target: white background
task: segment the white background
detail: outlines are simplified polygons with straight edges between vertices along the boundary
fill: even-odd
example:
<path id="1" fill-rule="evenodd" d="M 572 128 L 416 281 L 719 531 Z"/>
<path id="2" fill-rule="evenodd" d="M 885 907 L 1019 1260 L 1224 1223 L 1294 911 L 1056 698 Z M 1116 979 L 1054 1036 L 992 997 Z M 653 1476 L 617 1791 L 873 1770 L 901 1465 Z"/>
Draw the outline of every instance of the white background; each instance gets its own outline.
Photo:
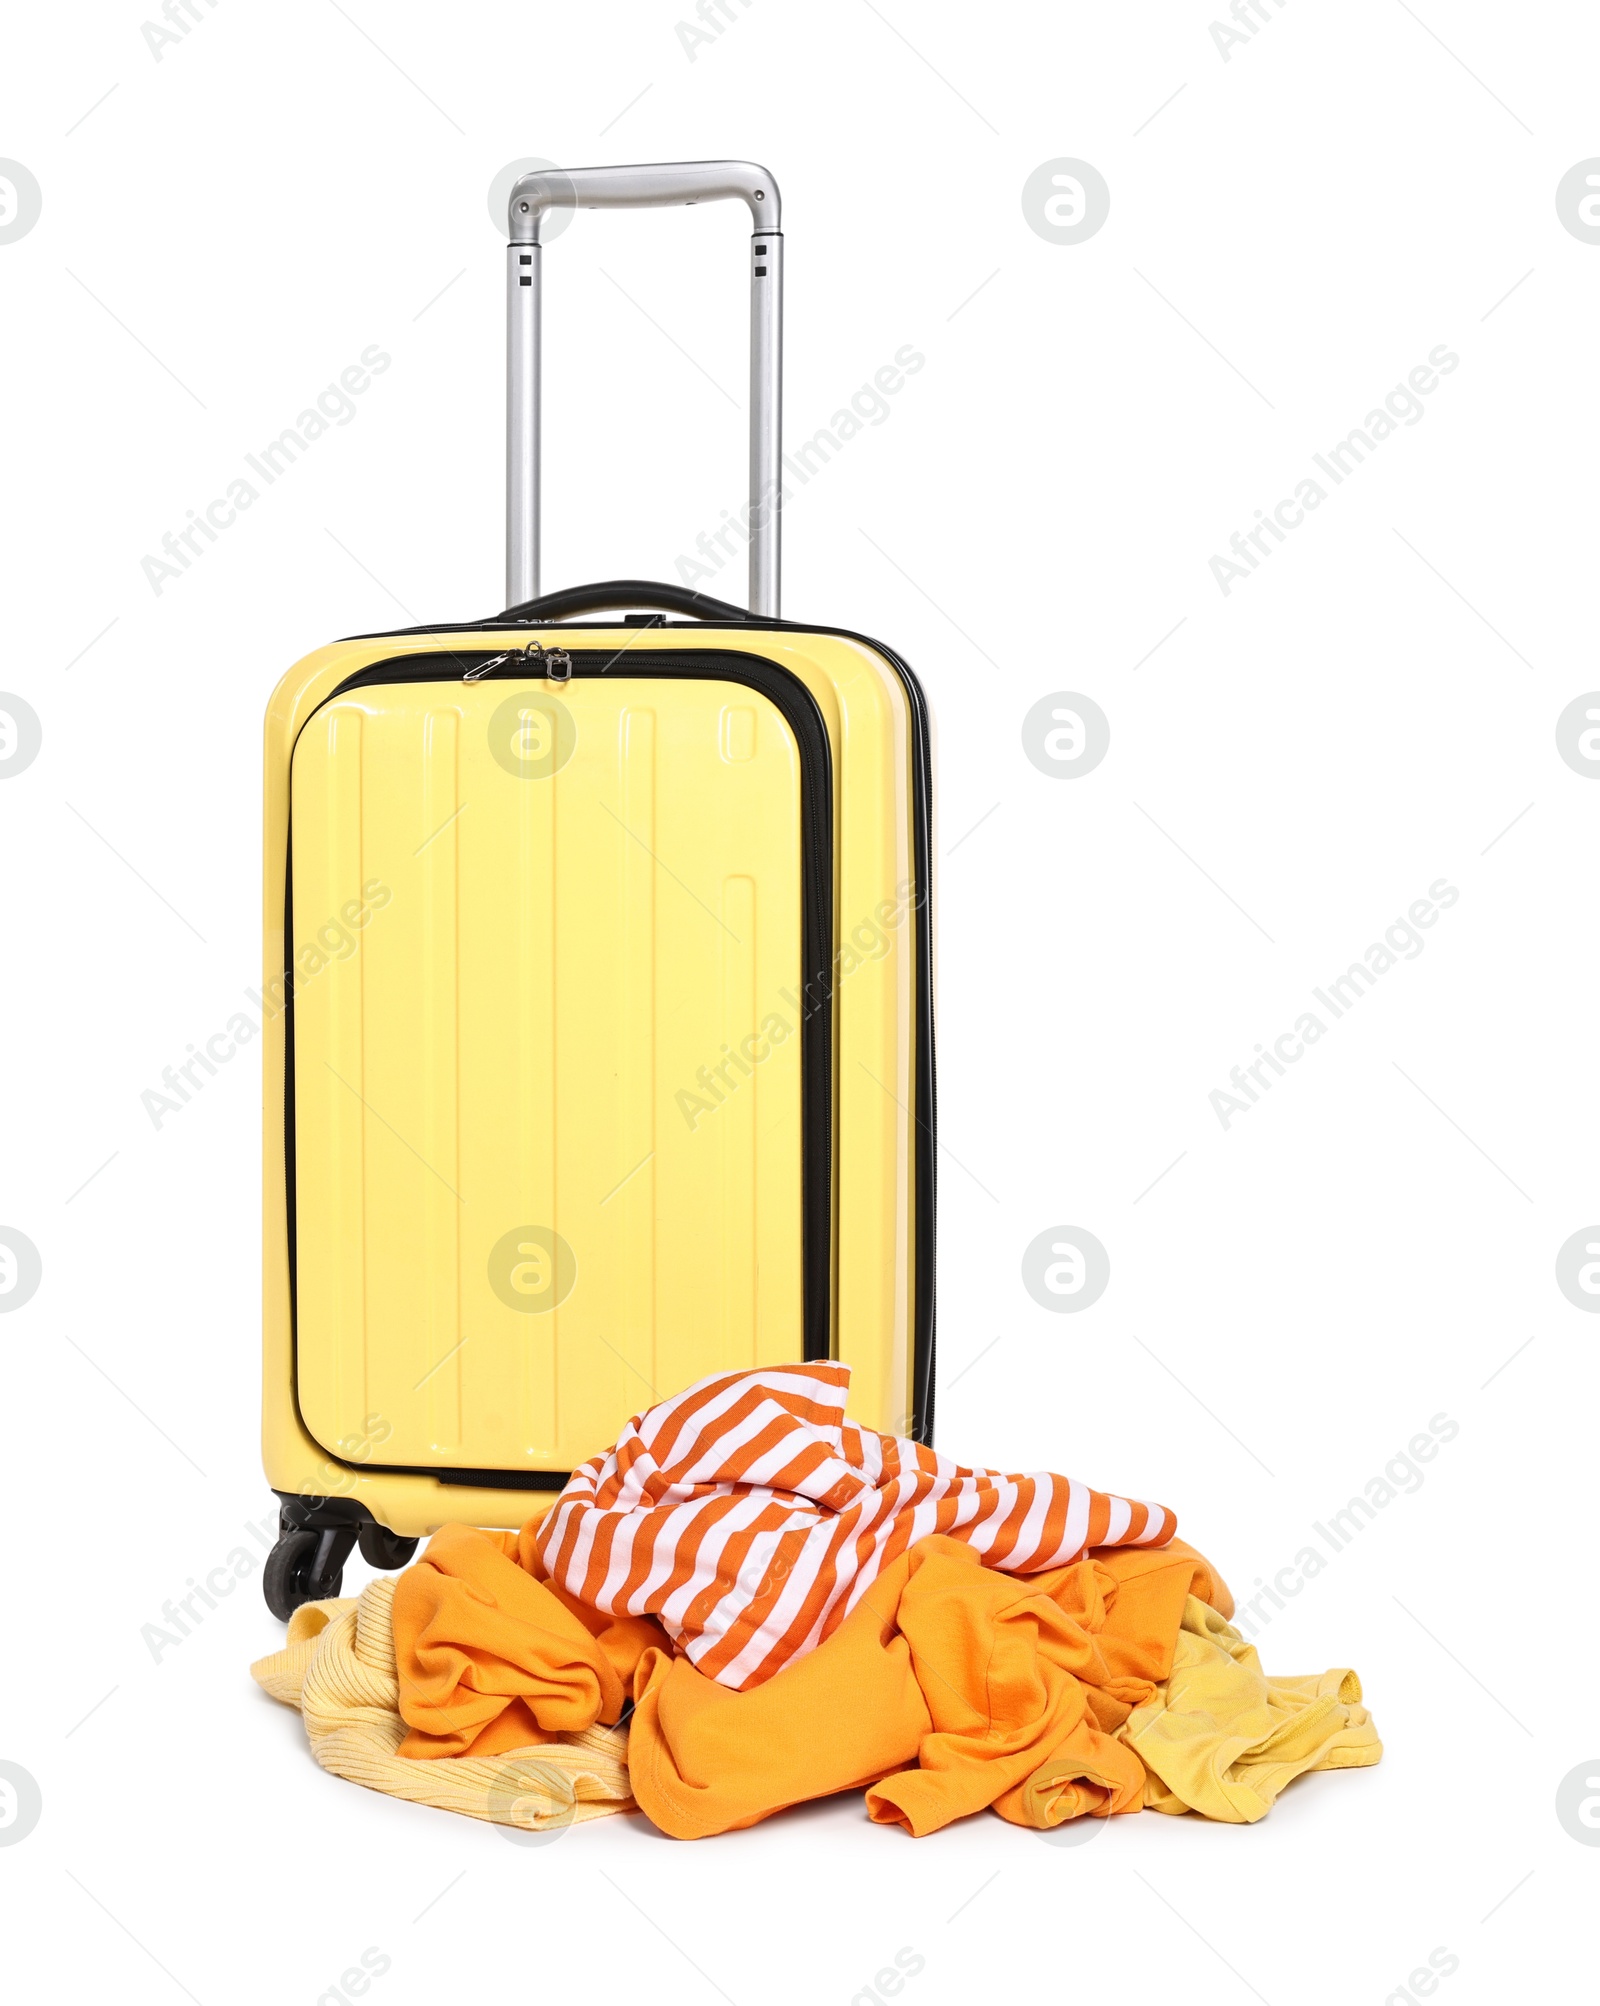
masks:
<path id="1" fill-rule="evenodd" d="M 0 521 L 8 619 L 1 683 L 40 714 L 43 752 L 4 786 L 6 1144 L 0 1216 L 43 1250 L 44 1286 L 0 1327 L 6 1506 L 2 1755 L 39 1779 L 43 1820 L 1 1858 L 7 1974 L 20 1995 L 310 2004 L 372 1945 L 392 1959 L 378 2001 L 575 1996 L 633 1986 L 657 2001 L 848 2002 L 908 1945 L 917 2005 L 995 1994 L 1377 2005 L 1443 1945 L 1449 2003 L 1574 1995 L 1600 1852 L 1573 1843 L 1553 1809 L 1559 1781 L 1596 1754 L 1591 1507 L 1596 1326 L 1556 1290 L 1556 1249 L 1594 1219 L 1595 830 L 1600 793 L 1556 756 L 1555 717 L 1591 687 L 1599 252 L 1560 227 L 1555 184 L 1599 148 L 1600 24 L 1575 3 L 1512 16 L 1479 0 L 1287 5 L 1224 62 L 1193 0 L 1108 8 L 757 0 L 690 62 L 671 6 L 196 5 L 201 19 L 156 62 L 133 5 L 19 9 L 8 29 L 0 146 L 39 178 L 42 221 L 0 254 L 7 452 Z M 921 672 L 940 724 L 940 1447 L 1164 1500 L 1246 1595 L 1438 1413 L 1459 1436 L 1261 1635 L 1269 1668 L 1358 1667 L 1388 1749 L 1378 1770 L 1306 1779 L 1250 1830 L 1140 1816 L 1067 1848 L 983 1816 L 920 1843 L 869 1825 L 853 1797 L 693 1847 L 616 1818 L 540 1848 L 328 1778 L 245 1669 L 280 1634 L 251 1581 L 156 1665 L 139 1632 L 271 1511 L 258 1453 L 258 1092 L 245 1058 L 156 1131 L 139 1095 L 231 1015 L 259 969 L 259 718 L 282 671 L 330 637 L 500 606 L 502 253 L 485 204 L 494 172 L 521 154 L 568 162 L 747 155 L 770 164 L 786 196 L 789 442 L 805 438 L 908 341 L 928 364 L 788 512 L 785 612 L 883 635 Z M 745 231 L 737 205 L 643 217 L 581 215 L 547 255 L 547 583 L 660 575 L 743 495 Z M 1400 966 L 1226 1132 L 1207 1099 L 1442 875 L 1461 897 Z M 372 342 L 394 362 L 329 436 L 157 596 L 140 565 Z M 1441 342 L 1461 363 L 1378 453 L 1226 598 L 1208 564 Z M 1046 778 L 1022 754 L 1023 713 L 1060 690 L 1092 695 L 1111 719 L 1110 755 L 1082 779 Z M 1021 1249 L 1062 1222 L 1106 1243 L 1112 1282 L 1092 1310 L 1052 1316 L 1022 1290 Z M 1044 242 L 1022 214 L 1026 176 L 1059 155 L 1092 161 L 1112 189 L 1106 227 L 1076 247 Z"/>

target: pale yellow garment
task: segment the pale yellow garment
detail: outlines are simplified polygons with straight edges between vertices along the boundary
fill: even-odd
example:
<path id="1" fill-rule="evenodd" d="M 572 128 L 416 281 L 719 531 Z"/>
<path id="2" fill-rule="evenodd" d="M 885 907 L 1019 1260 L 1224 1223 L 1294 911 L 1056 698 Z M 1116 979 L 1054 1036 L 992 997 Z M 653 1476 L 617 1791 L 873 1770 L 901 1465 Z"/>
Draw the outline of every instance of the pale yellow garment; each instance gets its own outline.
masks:
<path id="1" fill-rule="evenodd" d="M 1192 1809 L 1214 1820 L 1250 1824 L 1264 1816 L 1286 1784 L 1307 1771 L 1371 1766 L 1381 1759 L 1382 1747 L 1355 1673 L 1345 1667 L 1305 1676 L 1269 1676 L 1262 1671 L 1255 1649 L 1215 1610 L 1192 1595 L 1187 1600 L 1170 1675 L 1149 1702 L 1135 1709 L 1115 1735 L 1138 1753 L 1148 1771 L 1142 1806 L 1176 1815 Z"/>
<path id="2" fill-rule="evenodd" d="M 388 1576 L 372 1581 L 358 1597 L 303 1604 L 289 1620 L 286 1648 L 251 1665 L 252 1676 L 272 1697 L 301 1709 L 315 1759 L 331 1773 L 387 1794 L 535 1832 L 555 1832 L 566 1825 L 636 1808 L 627 1779 L 627 1729 L 598 1726 L 544 1740 L 526 1751 L 430 1762 L 402 1759 L 397 1752 L 409 1729 L 398 1711 L 392 1608 L 396 1578 Z"/>

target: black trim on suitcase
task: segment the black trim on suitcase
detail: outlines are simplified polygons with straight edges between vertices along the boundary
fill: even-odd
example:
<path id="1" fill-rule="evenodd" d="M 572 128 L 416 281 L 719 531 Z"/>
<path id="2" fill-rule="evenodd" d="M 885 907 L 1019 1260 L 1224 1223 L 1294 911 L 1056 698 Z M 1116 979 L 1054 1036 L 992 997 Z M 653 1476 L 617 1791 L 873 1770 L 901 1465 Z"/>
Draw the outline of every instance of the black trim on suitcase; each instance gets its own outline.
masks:
<path id="1" fill-rule="evenodd" d="M 652 650 L 629 661 L 625 679 L 733 680 L 768 698 L 788 724 L 800 753 L 802 877 L 801 1065 L 802 1069 L 802 1262 L 804 1357 L 809 1361 L 830 1357 L 833 1316 L 833 1139 L 835 1097 L 832 975 L 834 924 L 833 792 L 831 746 L 820 706 L 801 678 L 763 657 L 719 648 L 713 651 Z M 336 1464 L 373 1473 L 423 1475 L 444 1483 L 501 1489 L 561 1490 L 571 1472 L 471 1470 L 345 1462 L 316 1437 L 299 1406 L 298 1383 L 297 1252 L 294 1083 L 292 809 L 285 844 L 285 1045 L 284 1114 L 290 1326 L 295 1410 L 309 1438 Z M 398 656 L 369 665 L 346 678 L 307 715 L 294 743 L 320 709 L 356 687 L 428 682 L 476 681 L 525 680 L 538 675 L 538 664 L 491 648 Z M 573 649 L 567 674 L 584 680 L 615 669 L 618 651 Z"/>

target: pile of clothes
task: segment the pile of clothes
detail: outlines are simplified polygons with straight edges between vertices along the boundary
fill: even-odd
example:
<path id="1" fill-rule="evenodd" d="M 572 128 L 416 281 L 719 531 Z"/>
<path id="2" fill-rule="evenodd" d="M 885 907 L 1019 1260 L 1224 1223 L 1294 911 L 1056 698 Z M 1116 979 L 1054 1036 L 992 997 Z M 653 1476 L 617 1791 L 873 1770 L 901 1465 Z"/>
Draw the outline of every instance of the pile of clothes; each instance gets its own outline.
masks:
<path id="1" fill-rule="evenodd" d="M 573 1477 L 550 1510 L 514 1535 L 446 1525 L 403 1576 L 373 1582 L 359 1599 L 309 1604 L 291 1619 L 287 1649 L 251 1667 L 265 1690 L 302 1710 L 316 1759 L 336 1774 L 397 1795 L 542 1833 L 607 1813 L 640 1810 L 669 1836 L 694 1839 L 745 1827 L 801 1801 L 863 1789 L 869 1818 L 920 1836 L 985 1808 L 1033 1829 L 1145 1809 L 1254 1823 L 1290 1780 L 1310 1770 L 1371 1766 L 1383 1752 L 1353 1670 L 1272 1678 L 1231 1623 L 1232 1597 L 1207 1560 L 1178 1539 L 1171 1512 L 1051 1475 L 1011 1476 L 956 1465 L 926 1447 L 847 1422 L 848 1366 L 820 1363 L 714 1376 L 649 1409 Z"/>

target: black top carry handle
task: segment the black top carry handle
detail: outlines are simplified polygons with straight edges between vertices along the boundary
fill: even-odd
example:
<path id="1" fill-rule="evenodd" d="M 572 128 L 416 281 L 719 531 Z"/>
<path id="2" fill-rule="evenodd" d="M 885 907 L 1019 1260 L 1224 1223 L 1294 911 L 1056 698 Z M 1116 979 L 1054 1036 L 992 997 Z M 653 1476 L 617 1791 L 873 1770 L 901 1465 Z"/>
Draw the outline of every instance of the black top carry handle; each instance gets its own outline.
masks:
<path id="1" fill-rule="evenodd" d="M 750 623 L 756 617 L 744 608 L 692 591 L 680 585 L 634 580 L 616 580 L 564 588 L 507 608 L 500 618 L 531 624 L 554 624 L 588 613 L 607 612 L 632 607 L 675 613 L 703 621 Z"/>

